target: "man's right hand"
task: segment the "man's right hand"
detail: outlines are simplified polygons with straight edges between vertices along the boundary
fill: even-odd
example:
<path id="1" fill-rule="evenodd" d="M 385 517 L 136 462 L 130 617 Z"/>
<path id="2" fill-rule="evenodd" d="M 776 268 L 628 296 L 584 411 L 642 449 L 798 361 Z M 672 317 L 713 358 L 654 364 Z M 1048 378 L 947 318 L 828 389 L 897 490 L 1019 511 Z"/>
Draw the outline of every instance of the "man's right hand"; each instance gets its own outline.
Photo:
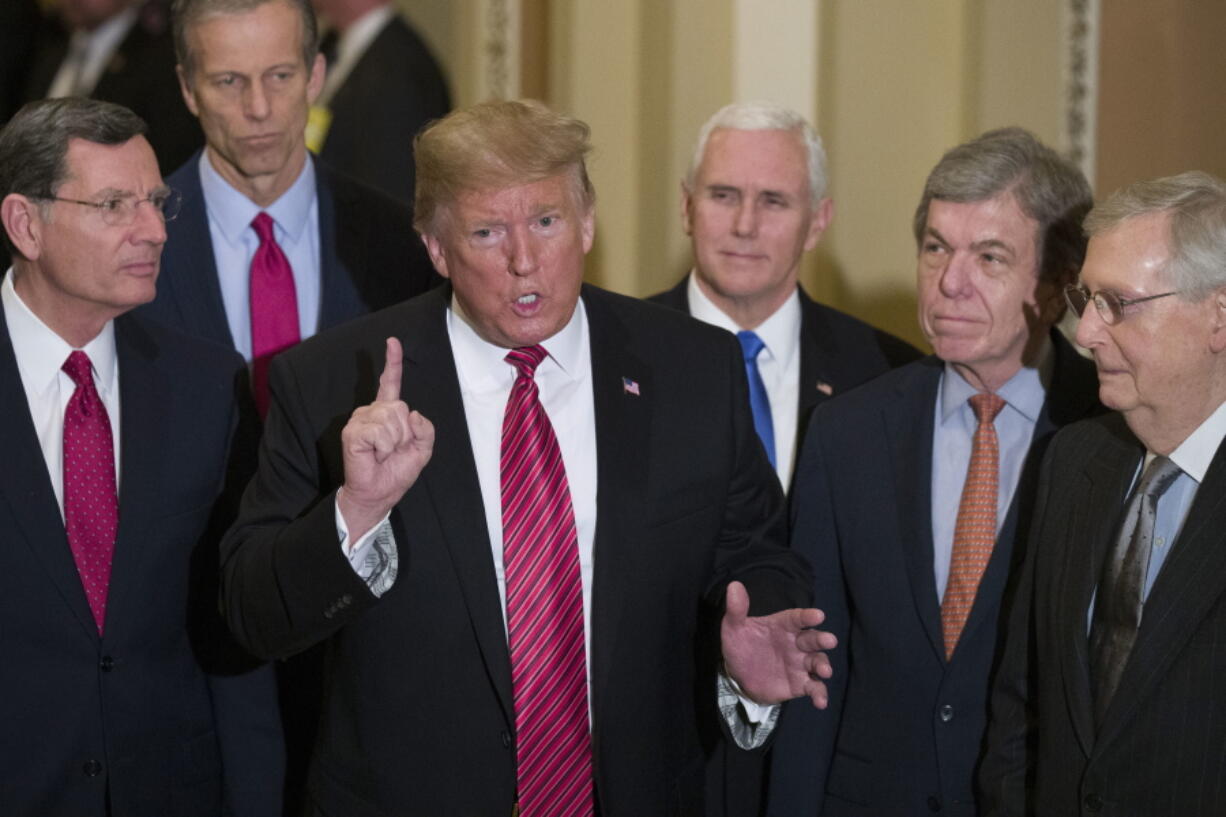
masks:
<path id="1" fill-rule="evenodd" d="M 349 541 L 356 541 L 382 520 L 414 483 L 431 457 L 434 440 L 434 429 L 431 422 L 400 399 L 403 364 L 403 349 L 395 337 L 386 340 L 386 360 L 374 402 L 356 409 L 341 433 L 345 481 L 337 496 L 338 506 L 349 532 Z"/>

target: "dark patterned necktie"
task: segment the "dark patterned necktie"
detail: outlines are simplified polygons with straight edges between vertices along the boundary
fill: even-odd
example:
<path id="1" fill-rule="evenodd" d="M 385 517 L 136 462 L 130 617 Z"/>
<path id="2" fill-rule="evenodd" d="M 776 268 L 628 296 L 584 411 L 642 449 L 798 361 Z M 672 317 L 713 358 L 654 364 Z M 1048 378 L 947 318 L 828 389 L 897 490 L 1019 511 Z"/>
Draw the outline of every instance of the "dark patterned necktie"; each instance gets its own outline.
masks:
<path id="1" fill-rule="evenodd" d="M 94 385 L 91 362 L 85 353 L 78 350 L 71 353 L 61 368 L 77 385 L 65 409 L 63 445 L 63 494 L 66 534 L 99 634 L 103 633 L 110 576 L 118 519 L 114 451 L 110 420 Z"/>
<path id="2" fill-rule="evenodd" d="M 1156 456 L 1146 469 L 1126 507 L 1119 535 L 1105 563 L 1097 592 L 1090 634 L 1090 671 L 1094 686 L 1096 723 L 1100 723 L 1115 692 L 1134 643 L 1141 620 L 1144 583 L 1152 549 L 1158 498 L 1170 487 L 1181 472 L 1178 466 L 1164 456 Z"/>
<path id="3" fill-rule="evenodd" d="M 582 587 L 575 520 L 564 464 L 554 430 L 540 400 L 533 374 L 547 352 L 540 345 L 511 350 L 505 358 L 518 372 L 507 403 L 501 442 L 501 491 L 509 646 L 516 728 L 518 806 L 521 817 L 584 817 L 593 813 L 592 753 L 588 713 Z"/>

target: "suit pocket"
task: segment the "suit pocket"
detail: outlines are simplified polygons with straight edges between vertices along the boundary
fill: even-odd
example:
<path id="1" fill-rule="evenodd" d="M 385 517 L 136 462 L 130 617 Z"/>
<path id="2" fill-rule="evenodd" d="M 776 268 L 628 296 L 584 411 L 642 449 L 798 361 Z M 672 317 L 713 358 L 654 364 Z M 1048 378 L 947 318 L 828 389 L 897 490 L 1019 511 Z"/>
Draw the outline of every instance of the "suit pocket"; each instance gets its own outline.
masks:
<path id="1" fill-rule="evenodd" d="M 861 805 L 869 805 L 872 786 L 871 774 L 872 762 L 843 752 L 835 752 L 827 780 L 827 793 L 844 800 Z"/>

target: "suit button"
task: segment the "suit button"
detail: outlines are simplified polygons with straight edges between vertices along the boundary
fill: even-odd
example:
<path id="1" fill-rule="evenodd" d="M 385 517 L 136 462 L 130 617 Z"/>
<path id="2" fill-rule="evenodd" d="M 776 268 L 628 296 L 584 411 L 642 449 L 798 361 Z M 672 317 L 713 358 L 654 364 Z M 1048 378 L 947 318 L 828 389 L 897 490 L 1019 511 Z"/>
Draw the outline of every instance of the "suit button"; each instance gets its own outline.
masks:
<path id="1" fill-rule="evenodd" d="M 509 748 L 511 745 L 511 738 L 510 733 L 503 729 L 500 736 L 504 748 Z"/>
<path id="2" fill-rule="evenodd" d="M 1101 810 L 1104 804 L 1101 796 L 1092 793 L 1085 796 L 1083 800 L 1083 804 L 1086 810 L 1092 812 L 1097 812 Z"/>
<path id="3" fill-rule="evenodd" d="M 939 718 L 944 723 L 950 722 L 954 716 L 954 708 L 950 705 L 946 704 L 941 706 L 939 709 Z"/>
<path id="4" fill-rule="evenodd" d="M 86 776 L 91 777 L 96 777 L 102 773 L 102 763 L 94 759 L 89 759 L 83 765 L 83 771 Z"/>
<path id="5" fill-rule="evenodd" d="M 934 812 L 938 812 L 941 810 L 942 806 L 940 799 L 935 796 L 929 796 L 927 799 L 927 805 L 930 811 Z"/>
<path id="6" fill-rule="evenodd" d="M 115 666 L 115 661 L 111 656 L 107 655 L 101 658 L 99 664 L 101 671 L 106 672 L 111 672 Z"/>
<path id="7" fill-rule="evenodd" d="M 352 601 L 352 596 L 347 593 L 341 597 L 340 602 L 341 606 L 348 606 Z"/>
<path id="8" fill-rule="evenodd" d="M 323 616 L 327 619 L 331 619 L 334 617 L 335 611 L 330 607 L 324 611 Z"/>

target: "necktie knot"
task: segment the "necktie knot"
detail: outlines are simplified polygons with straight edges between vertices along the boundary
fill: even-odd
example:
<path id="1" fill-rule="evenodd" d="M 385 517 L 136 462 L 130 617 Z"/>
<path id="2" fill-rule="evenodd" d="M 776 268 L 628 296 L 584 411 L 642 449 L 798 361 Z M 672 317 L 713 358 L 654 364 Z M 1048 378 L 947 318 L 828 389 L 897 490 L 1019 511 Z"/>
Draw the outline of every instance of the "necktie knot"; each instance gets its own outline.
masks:
<path id="1" fill-rule="evenodd" d="M 261 245 L 264 245 L 274 240 L 274 222 L 267 212 L 262 211 L 252 220 L 251 225 L 258 237 Z"/>
<path id="2" fill-rule="evenodd" d="M 980 392 L 969 398 L 970 405 L 977 419 L 980 424 L 992 424 L 996 417 L 1006 404 L 1006 401 L 995 394 L 988 392 Z"/>
<path id="3" fill-rule="evenodd" d="M 92 367 L 91 362 L 86 353 L 80 350 L 74 350 L 68 357 L 61 368 L 73 381 L 77 387 L 92 385 Z"/>
<path id="4" fill-rule="evenodd" d="M 766 347 L 761 338 L 754 332 L 749 330 L 742 330 L 737 333 L 737 337 L 741 345 L 745 363 L 756 361 L 758 354 Z"/>
<path id="5" fill-rule="evenodd" d="M 1165 456 L 1156 456 L 1144 471 L 1137 489 L 1144 496 L 1155 499 L 1160 498 L 1173 483 L 1182 471 L 1175 463 Z"/>
<path id="6" fill-rule="evenodd" d="M 520 376 L 530 380 L 534 378 L 535 370 L 548 354 L 542 345 L 538 345 L 516 348 L 509 351 L 504 359 L 517 369 Z"/>

